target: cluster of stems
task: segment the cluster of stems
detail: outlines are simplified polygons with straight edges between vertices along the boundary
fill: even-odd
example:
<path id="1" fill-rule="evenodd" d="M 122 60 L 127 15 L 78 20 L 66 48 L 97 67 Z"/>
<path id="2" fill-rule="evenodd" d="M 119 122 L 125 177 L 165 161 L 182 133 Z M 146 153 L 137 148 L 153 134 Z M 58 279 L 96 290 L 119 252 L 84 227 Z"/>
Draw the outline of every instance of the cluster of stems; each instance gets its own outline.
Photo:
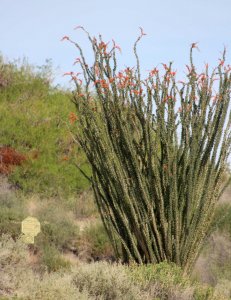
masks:
<path id="1" fill-rule="evenodd" d="M 76 106 L 78 119 L 74 128 L 76 141 L 81 145 L 92 168 L 91 181 L 100 215 L 113 245 L 116 255 L 126 263 L 135 262 L 140 264 L 157 263 L 163 261 L 174 262 L 186 271 L 190 272 L 196 260 L 213 221 L 215 206 L 224 188 L 224 176 L 227 169 L 227 161 L 231 148 L 231 116 L 230 112 L 231 70 L 230 66 L 225 64 L 225 52 L 218 66 L 209 74 L 209 68 L 207 64 L 203 73 L 198 74 L 193 62 L 192 53 L 197 44 L 191 45 L 187 78 L 185 82 L 176 82 L 176 73 L 172 68 L 172 63 L 163 66 L 163 71 L 153 68 L 146 79 L 142 80 L 137 49 L 137 45 L 144 34 L 143 30 L 133 46 L 136 60 L 136 67 L 118 71 L 116 53 L 120 48 L 113 42 L 110 50 L 108 44 L 104 43 L 101 36 L 97 39 L 91 37 L 85 29 L 80 27 L 88 36 L 94 55 L 93 66 L 88 65 L 80 45 L 68 37 L 64 37 L 77 47 L 80 56 L 76 61 L 82 68 L 83 79 L 79 79 L 79 74 L 69 73 L 76 84 L 73 100 Z"/>

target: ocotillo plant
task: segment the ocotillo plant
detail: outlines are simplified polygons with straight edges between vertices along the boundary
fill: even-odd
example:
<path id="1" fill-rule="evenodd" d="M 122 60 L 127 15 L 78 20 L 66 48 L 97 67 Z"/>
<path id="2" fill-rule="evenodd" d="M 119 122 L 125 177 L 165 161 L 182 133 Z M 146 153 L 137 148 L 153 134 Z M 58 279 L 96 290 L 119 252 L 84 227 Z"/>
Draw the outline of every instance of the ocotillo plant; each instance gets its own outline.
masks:
<path id="1" fill-rule="evenodd" d="M 88 65 L 80 45 L 66 36 L 64 38 L 76 46 L 81 56 L 75 61 L 82 67 L 83 81 L 79 79 L 79 74 L 69 73 L 77 86 L 74 95 L 78 119 L 74 128 L 76 141 L 81 145 L 92 168 L 91 180 L 100 215 L 113 244 L 116 253 L 124 262 L 155 263 L 163 261 L 174 262 L 189 273 L 201 249 L 203 242 L 209 231 L 215 208 L 224 184 L 222 178 L 226 171 L 227 159 L 231 149 L 231 115 L 229 111 L 231 83 L 230 66 L 225 66 L 225 52 L 219 64 L 209 76 L 208 64 L 203 73 L 198 74 L 194 65 L 192 54 L 197 45 L 193 43 L 190 50 L 190 63 L 188 69 L 186 82 L 176 82 L 176 73 L 172 68 L 172 63 L 163 65 L 163 71 L 153 68 L 146 79 L 141 78 L 140 64 L 136 46 L 144 34 L 142 30 L 134 45 L 134 53 L 136 60 L 136 67 L 127 69 L 118 72 L 116 51 L 121 49 L 113 42 L 111 49 L 101 38 L 92 38 L 83 27 L 78 27 L 86 33 L 91 44 L 94 56 L 93 66 Z M 214 80 L 218 80 L 218 88 L 214 88 Z"/>

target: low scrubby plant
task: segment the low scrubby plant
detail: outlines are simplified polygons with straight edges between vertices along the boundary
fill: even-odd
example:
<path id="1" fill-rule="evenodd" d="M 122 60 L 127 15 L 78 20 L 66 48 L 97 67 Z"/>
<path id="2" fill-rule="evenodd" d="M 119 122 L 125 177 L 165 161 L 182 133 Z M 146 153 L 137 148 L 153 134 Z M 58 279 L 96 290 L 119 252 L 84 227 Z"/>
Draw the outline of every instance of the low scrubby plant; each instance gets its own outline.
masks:
<path id="1" fill-rule="evenodd" d="M 2 234 L 0 237 L 0 295 L 4 296 L 15 292 L 17 288 L 23 280 L 25 274 L 27 274 L 28 266 L 27 259 L 26 261 L 27 255 L 27 246 L 19 239 L 13 240 L 9 234 Z"/>
<path id="2" fill-rule="evenodd" d="M 114 260 L 115 256 L 112 245 L 111 244 L 107 234 L 103 225 L 101 222 L 96 222 L 96 223 L 88 226 L 84 229 L 79 238 L 78 244 L 77 246 L 79 254 L 80 259 L 91 259 L 95 261 L 102 260 Z"/>
<path id="3" fill-rule="evenodd" d="M 19 196 L 18 197 L 13 193 L 8 193 L 0 195 L 0 236 L 4 234 L 8 234 L 13 238 L 15 239 L 19 237 L 21 233 L 21 221 L 27 216 L 26 214 L 26 210 L 24 200 L 24 198 Z"/>
<path id="4" fill-rule="evenodd" d="M 138 287 L 134 285 L 130 279 L 128 278 L 124 268 L 122 265 L 111 265 L 105 262 L 101 262 L 99 263 L 89 264 L 85 264 L 79 265 L 77 270 L 73 277 L 73 282 L 76 287 L 81 291 L 86 290 L 93 298 L 98 299 L 116 299 L 114 300 L 125 299 L 132 300 L 145 299 Z"/>
<path id="5" fill-rule="evenodd" d="M 190 278 L 184 275 L 182 269 L 174 264 L 168 264 L 167 262 L 163 262 L 158 264 L 139 265 L 135 264 L 127 268 L 128 276 L 132 278 L 135 283 L 139 283 L 142 287 L 143 290 L 148 291 L 149 297 L 152 299 L 188 299 L 192 298 L 194 293 L 195 287 L 191 285 Z"/>
<path id="6" fill-rule="evenodd" d="M 72 274 L 53 273 L 51 274 L 45 274 L 42 278 L 42 280 L 36 280 L 34 286 L 32 285 L 29 286 L 29 290 L 24 289 L 22 295 L 22 299 L 27 300 L 42 300 L 46 299 L 53 300 L 61 299 L 64 300 L 94 300 L 94 298 L 91 298 L 86 291 L 80 292 L 72 283 Z"/>
<path id="7" fill-rule="evenodd" d="M 125 299 L 142 300 L 158 299 L 161 300 L 228 300 L 230 293 L 230 281 L 224 280 L 219 282 L 215 289 L 190 282 L 188 277 L 182 274 L 180 268 L 172 264 L 162 263 L 155 266 L 153 265 L 141 266 L 139 265 L 127 266 L 120 264 L 111 264 L 104 262 L 93 263 L 89 264 L 79 263 L 70 269 L 62 268 L 54 272 L 40 271 L 40 272 L 33 270 L 30 264 L 28 248 L 20 239 L 14 240 L 8 235 L 2 235 L 0 238 L 0 297 L 8 299 L 39 300 L 47 299 L 80 300 L 94 300 L 98 299 L 117 300 Z M 48 249 L 51 254 L 55 253 Z"/>
<path id="8" fill-rule="evenodd" d="M 77 239 L 79 237 L 78 230 L 77 226 L 76 226 L 67 220 L 58 220 L 55 222 L 49 221 L 42 224 L 42 233 L 41 233 L 37 243 L 42 243 L 46 244 L 48 243 L 53 246 L 60 250 L 64 250 L 70 246 L 72 241 Z"/>
<path id="9" fill-rule="evenodd" d="M 47 272 L 39 274 L 34 272 L 31 267 L 28 258 L 28 247 L 19 239 L 14 240 L 8 235 L 2 235 L 0 238 L 0 299 L 35 300 L 42 300 L 46 299 L 53 300 L 59 299 L 68 300 L 93 300 L 88 294 L 87 292 L 80 293 L 78 289 L 72 283 L 72 272 L 64 273 L 63 269 L 58 272 L 47 273 Z"/>
<path id="10" fill-rule="evenodd" d="M 70 262 L 62 257 L 60 253 L 54 246 L 46 245 L 45 245 L 42 250 L 42 252 L 40 260 L 43 267 L 49 272 L 56 272 L 62 269 L 62 270 L 66 269 L 70 269 Z"/>
<path id="11" fill-rule="evenodd" d="M 182 285 L 180 286 L 185 287 L 190 283 L 189 278 L 184 275 L 182 269 L 176 265 L 172 263 L 173 264 L 170 264 L 166 262 L 164 262 L 157 264 L 140 265 L 134 264 L 136 265 L 131 265 L 128 269 L 129 275 L 132 277 L 135 282 L 148 283 L 152 283 L 156 281 L 160 283 L 162 283 L 166 285 Z"/>
<path id="12" fill-rule="evenodd" d="M 217 297 L 219 297 L 219 295 L 221 300 L 222 298 L 222 297 L 227 299 L 231 299 L 231 280 L 224 279 L 219 281 L 218 282 L 215 288 L 215 293 L 213 294 Z"/>
<path id="13" fill-rule="evenodd" d="M 223 203 L 225 204 L 220 204 L 216 209 L 213 224 L 213 229 L 218 231 L 222 233 L 228 234 L 231 240 L 231 204 L 227 203 Z"/>
<path id="14" fill-rule="evenodd" d="M 41 247 L 44 245 L 50 245 L 56 248 L 60 251 L 67 249 L 72 245 L 72 242 L 77 240 L 79 236 L 79 230 L 78 226 L 74 222 L 74 218 L 71 218 L 71 212 L 65 206 L 65 202 L 57 199 L 52 199 L 45 201 L 41 201 L 40 205 L 37 209 L 36 216 L 41 223 L 41 232 L 36 238 L 36 246 Z"/>
<path id="15" fill-rule="evenodd" d="M 67 203 L 69 208 L 73 211 L 75 218 L 80 219 L 82 218 L 97 217 L 99 216 L 96 204 L 95 205 L 94 197 L 92 189 L 88 189 L 80 193 L 79 193 L 77 197 L 73 197 L 68 199 Z"/>

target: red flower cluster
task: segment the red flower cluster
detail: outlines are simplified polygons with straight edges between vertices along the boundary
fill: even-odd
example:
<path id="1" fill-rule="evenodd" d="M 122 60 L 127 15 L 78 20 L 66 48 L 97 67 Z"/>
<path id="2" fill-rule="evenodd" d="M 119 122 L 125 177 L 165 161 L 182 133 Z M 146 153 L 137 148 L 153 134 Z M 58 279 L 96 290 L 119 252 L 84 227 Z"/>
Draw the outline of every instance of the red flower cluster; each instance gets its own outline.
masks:
<path id="1" fill-rule="evenodd" d="M 107 80 L 97 80 L 96 79 L 95 84 L 99 84 L 102 88 L 107 89 L 109 88 L 109 84 L 105 81 Z"/>
<path id="2" fill-rule="evenodd" d="M 138 96 L 138 95 L 142 95 L 143 89 L 141 88 L 136 90 L 131 90 L 131 92 Z"/>
<path id="3" fill-rule="evenodd" d="M 106 54 L 106 50 L 109 43 L 110 42 L 106 43 L 105 44 L 102 40 L 102 42 L 100 42 L 98 46 L 101 51 L 102 49 L 105 54 Z"/>
<path id="4" fill-rule="evenodd" d="M 170 100 L 174 101 L 175 103 L 176 101 L 176 99 L 174 97 L 170 96 L 166 96 L 162 101 L 165 103 Z"/>
<path id="5" fill-rule="evenodd" d="M 69 121 L 72 126 L 78 119 L 77 115 L 73 112 L 70 112 L 69 117 Z"/>

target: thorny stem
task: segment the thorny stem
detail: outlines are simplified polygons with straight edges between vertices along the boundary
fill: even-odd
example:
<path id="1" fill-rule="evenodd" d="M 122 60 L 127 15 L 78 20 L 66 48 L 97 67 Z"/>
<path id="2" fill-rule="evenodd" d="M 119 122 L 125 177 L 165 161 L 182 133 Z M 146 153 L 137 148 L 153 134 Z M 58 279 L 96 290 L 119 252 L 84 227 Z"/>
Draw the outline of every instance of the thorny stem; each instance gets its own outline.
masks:
<path id="1" fill-rule="evenodd" d="M 176 84 L 175 73 L 172 69 L 172 62 L 168 66 L 163 63 L 164 71 L 163 78 L 157 68 L 150 71 L 148 78 L 142 81 L 139 58 L 137 52 L 137 45 L 144 34 L 141 28 L 141 34 L 136 41 L 133 48 L 137 63 L 135 69 L 127 68 L 123 71 L 117 72 L 116 50 L 120 49 L 114 42 L 110 51 L 108 44 L 104 43 L 100 35 L 99 42 L 85 31 L 92 46 L 95 60 L 91 68 L 87 65 L 81 46 L 69 39 L 79 50 L 85 83 L 85 92 L 83 93 L 83 83 L 72 75 L 76 85 L 74 100 L 79 117 L 76 139 L 83 149 L 92 168 L 92 182 L 96 200 L 103 222 L 118 256 L 122 257 L 124 262 L 155 263 L 165 260 L 176 263 L 183 268 L 185 272 L 190 272 L 211 226 L 216 203 L 220 197 L 224 184 L 223 179 L 227 171 L 227 161 L 231 148 L 231 127 L 230 99 L 231 83 L 230 66 L 224 66 L 225 50 L 219 65 L 208 77 L 208 66 L 203 74 L 197 74 L 193 61 L 193 49 L 197 48 L 196 43 L 192 44 L 190 51 L 190 64 L 186 82 Z M 214 94 L 214 80 L 219 79 L 219 90 Z M 96 95 L 92 95 L 88 88 L 91 82 L 95 87 Z"/>

